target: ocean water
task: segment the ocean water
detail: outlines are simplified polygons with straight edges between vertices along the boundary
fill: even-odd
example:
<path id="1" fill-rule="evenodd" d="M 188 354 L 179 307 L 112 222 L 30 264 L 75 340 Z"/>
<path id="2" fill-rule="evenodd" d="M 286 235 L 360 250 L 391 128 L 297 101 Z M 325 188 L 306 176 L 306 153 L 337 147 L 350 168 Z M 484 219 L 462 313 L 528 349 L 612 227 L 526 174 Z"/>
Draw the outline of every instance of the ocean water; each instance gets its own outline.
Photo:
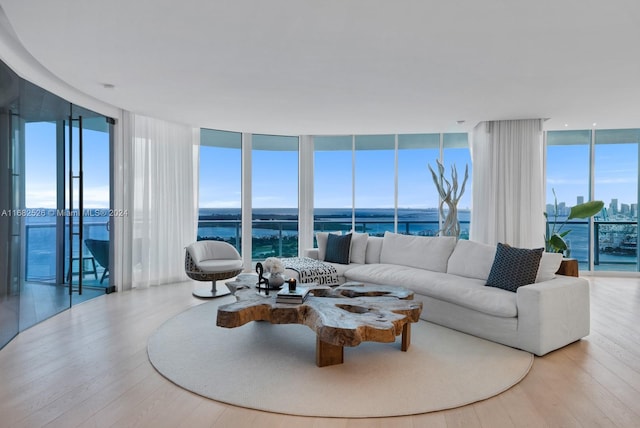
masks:
<path id="1" fill-rule="evenodd" d="M 31 281 L 54 281 L 56 276 L 56 253 L 64 251 L 66 255 L 69 250 L 67 242 L 63 247 L 56 246 L 56 223 L 59 218 L 56 213 L 50 210 L 45 210 L 46 215 L 40 215 L 40 211 L 32 211 L 39 215 L 25 216 L 26 250 L 26 280 Z M 99 215 L 101 210 L 91 210 L 92 215 L 85 217 L 84 222 L 83 239 L 92 239 L 109 240 L 109 234 L 107 227 L 109 216 Z M 77 236 L 74 240 L 74 255 L 78 254 L 79 242 Z M 65 223 L 64 237 L 68 237 L 67 219 L 65 218 Z M 89 255 L 88 249 L 84 248 L 84 255 Z M 69 265 L 65 264 L 65 275 Z"/>

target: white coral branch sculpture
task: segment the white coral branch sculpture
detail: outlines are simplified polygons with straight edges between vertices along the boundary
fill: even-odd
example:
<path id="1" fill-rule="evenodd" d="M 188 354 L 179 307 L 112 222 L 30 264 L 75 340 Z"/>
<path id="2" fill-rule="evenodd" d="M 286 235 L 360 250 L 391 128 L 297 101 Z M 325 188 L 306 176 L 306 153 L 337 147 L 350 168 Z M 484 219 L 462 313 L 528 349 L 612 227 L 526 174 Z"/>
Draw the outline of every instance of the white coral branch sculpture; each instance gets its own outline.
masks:
<path id="1" fill-rule="evenodd" d="M 428 167 L 431 172 L 434 183 L 436 186 L 440 196 L 439 211 L 440 217 L 445 219 L 442 228 L 438 231 L 444 236 L 452 236 L 459 237 L 460 233 L 460 224 L 458 220 L 458 214 L 457 205 L 465 190 L 466 183 L 468 179 L 468 165 L 466 165 L 464 178 L 458 194 L 458 176 L 456 166 L 452 164 L 451 171 L 451 182 L 445 178 L 445 168 L 439 160 L 436 160 L 438 168 L 438 175 L 429 164 Z M 445 212 L 444 208 L 445 203 L 448 208 L 448 211 L 445 218 Z"/>

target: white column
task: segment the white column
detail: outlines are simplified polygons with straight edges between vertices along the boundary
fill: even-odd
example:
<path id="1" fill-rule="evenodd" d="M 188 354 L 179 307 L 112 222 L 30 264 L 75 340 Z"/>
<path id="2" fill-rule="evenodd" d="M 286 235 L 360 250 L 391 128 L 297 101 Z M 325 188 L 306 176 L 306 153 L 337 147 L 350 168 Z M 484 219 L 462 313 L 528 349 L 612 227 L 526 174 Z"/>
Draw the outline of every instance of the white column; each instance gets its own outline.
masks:
<path id="1" fill-rule="evenodd" d="M 298 255 L 302 256 L 305 250 L 313 247 L 314 217 L 314 143 L 313 136 L 299 136 L 299 184 L 298 193 L 299 215 L 298 238 Z"/>
<path id="2" fill-rule="evenodd" d="M 241 231 L 241 250 L 244 268 L 246 272 L 253 272 L 252 259 L 252 167 L 252 134 L 248 133 L 242 133 L 242 156 L 241 211 L 242 226 Z"/>

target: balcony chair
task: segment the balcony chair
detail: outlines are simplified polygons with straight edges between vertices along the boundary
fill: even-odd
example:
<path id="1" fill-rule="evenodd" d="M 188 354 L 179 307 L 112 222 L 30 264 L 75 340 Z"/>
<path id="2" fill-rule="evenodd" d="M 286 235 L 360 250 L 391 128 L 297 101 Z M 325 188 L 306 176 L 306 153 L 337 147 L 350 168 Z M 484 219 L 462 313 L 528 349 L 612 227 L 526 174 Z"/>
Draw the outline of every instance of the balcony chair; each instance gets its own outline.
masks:
<path id="1" fill-rule="evenodd" d="M 93 256 L 95 260 L 100 265 L 104 268 L 100 281 L 100 284 L 102 284 L 105 278 L 108 277 L 109 269 L 109 240 L 104 240 L 86 239 L 85 244 Z"/>
<path id="2" fill-rule="evenodd" d="M 243 268 L 241 256 L 233 246 L 223 241 L 208 240 L 204 240 L 193 243 L 186 247 L 185 258 L 185 272 L 189 278 L 199 281 L 212 281 L 212 285 L 211 289 L 200 288 L 193 291 L 193 296 L 201 298 L 214 298 L 224 296 L 231 293 L 224 284 L 218 289 L 215 281 L 231 278 L 241 273 Z"/>

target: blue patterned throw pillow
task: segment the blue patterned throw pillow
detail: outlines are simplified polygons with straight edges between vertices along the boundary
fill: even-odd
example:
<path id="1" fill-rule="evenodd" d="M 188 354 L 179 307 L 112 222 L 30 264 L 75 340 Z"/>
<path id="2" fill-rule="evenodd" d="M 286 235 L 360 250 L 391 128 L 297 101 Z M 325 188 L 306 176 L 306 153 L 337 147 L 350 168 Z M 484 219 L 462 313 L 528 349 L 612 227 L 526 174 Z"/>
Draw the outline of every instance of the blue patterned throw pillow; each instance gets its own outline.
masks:
<path id="1" fill-rule="evenodd" d="M 325 257 L 325 261 L 342 264 L 349 264 L 350 248 L 352 234 L 342 235 L 329 234 L 328 237 Z"/>
<path id="2" fill-rule="evenodd" d="M 514 292 L 521 286 L 534 283 L 536 279 L 541 257 L 544 249 L 526 249 L 511 247 L 504 244 L 498 243 L 495 257 L 486 285 Z"/>

